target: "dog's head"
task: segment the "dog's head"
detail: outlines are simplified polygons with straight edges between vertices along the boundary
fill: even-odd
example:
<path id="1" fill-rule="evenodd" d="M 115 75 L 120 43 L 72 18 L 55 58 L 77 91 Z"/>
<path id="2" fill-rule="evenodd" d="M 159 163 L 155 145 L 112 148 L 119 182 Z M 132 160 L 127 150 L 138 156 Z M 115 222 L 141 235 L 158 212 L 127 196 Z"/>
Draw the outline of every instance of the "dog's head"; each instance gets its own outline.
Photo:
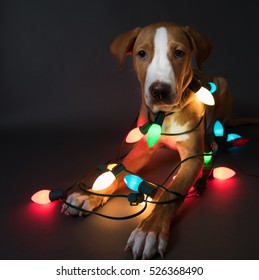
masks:
<path id="1" fill-rule="evenodd" d="M 136 28 L 120 35 L 111 43 L 111 53 L 117 60 L 120 67 L 122 67 L 127 54 L 132 54 L 134 66 L 136 72 L 142 88 L 143 100 L 150 110 L 155 113 L 159 111 L 167 112 L 176 110 L 182 107 L 186 97 L 184 95 L 185 90 L 192 78 L 192 59 L 193 53 L 196 57 L 197 65 L 201 71 L 202 64 L 206 59 L 212 50 L 212 46 L 207 38 L 193 28 L 188 26 L 180 26 L 173 23 L 163 22 L 150 25 L 143 28 Z"/>

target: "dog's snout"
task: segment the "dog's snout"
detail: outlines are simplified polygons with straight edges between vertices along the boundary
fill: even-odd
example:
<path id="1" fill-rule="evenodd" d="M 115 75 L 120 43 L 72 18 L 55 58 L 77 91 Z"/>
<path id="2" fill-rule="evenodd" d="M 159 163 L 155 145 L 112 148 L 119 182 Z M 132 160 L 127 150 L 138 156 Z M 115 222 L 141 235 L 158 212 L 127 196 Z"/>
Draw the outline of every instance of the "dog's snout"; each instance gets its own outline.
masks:
<path id="1" fill-rule="evenodd" d="M 157 101 L 162 101 L 168 98 L 169 95 L 171 91 L 171 88 L 169 84 L 160 82 L 156 82 L 152 84 L 151 84 L 150 88 L 150 92 L 153 98 Z"/>

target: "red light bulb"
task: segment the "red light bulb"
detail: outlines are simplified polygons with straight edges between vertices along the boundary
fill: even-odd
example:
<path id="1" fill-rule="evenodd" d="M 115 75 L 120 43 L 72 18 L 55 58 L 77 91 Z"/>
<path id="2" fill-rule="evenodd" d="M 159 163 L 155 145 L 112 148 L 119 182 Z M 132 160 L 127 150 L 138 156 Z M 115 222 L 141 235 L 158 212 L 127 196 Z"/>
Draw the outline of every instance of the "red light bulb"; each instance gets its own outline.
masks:
<path id="1" fill-rule="evenodd" d="M 44 189 L 46 190 L 41 190 L 37 192 L 33 195 L 32 194 L 31 200 L 36 203 L 39 204 L 46 204 L 51 202 L 50 197 L 49 199 L 49 195 L 51 191 Z"/>
<path id="2" fill-rule="evenodd" d="M 132 129 L 128 134 L 126 138 L 126 143 L 134 143 L 139 141 L 144 135 L 140 130 L 139 127 L 135 127 L 137 128 Z"/>
<path id="3" fill-rule="evenodd" d="M 137 142 L 141 139 L 142 139 L 145 134 L 147 133 L 149 128 L 150 128 L 151 124 L 148 122 L 143 125 L 139 127 L 137 127 L 131 130 L 128 134 L 125 141 L 127 142 L 125 143 L 133 143 Z"/>
<path id="4" fill-rule="evenodd" d="M 248 143 L 248 139 L 246 138 L 237 138 L 231 141 L 232 146 L 238 147 L 246 145 Z"/>
<path id="5" fill-rule="evenodd" d="M 224 180 L 228 179 L 232 177 L 236 174 L 235 171 L 229 168 L 225 167 L 218 167 L 213 170 L 213 177 L 220 180 Z"/>
<path id="6" fill-rule="evenodd" d="M 36 203 L 39 204 L 47 204 L 47 203 L 55 201 L 55 200 L 64 199 L 68 196 L 67 195 L 66 191 L 65 191 L 61 189 L 48 190 L 44 189 L 37 192 L 33 195 L 32 194 L 31 200 Z"/>

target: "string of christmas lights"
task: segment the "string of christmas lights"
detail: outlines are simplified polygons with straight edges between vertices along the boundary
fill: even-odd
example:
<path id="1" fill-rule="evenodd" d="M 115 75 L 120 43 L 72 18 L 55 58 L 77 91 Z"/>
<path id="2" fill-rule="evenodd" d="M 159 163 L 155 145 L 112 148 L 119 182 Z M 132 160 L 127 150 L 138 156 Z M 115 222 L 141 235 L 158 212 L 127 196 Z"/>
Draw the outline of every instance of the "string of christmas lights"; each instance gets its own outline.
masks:
<path id="1" fill-rule="evenodd" d="M 212 173 L 214 178 L 221 180 L 229 179 L 235 175 L 235 171 L 227 167 L 222 166 L 213 168 L 213 157 L 217 151 L 213 150 L 198 155 L 194 155 L 179 162 L 166 178 L 162 184 L 157 184 L 146 180 L 133 173 L 120 163 L 107 165 L 103 173 L 97 177 L 90 190 L 88 186 L 81 182 L 74 184 L 66 190 L 59 189 L 49 190 L 40 190 L 31 197 L 32 201 L 39 204 L 45 204 L 56 200 L 60 200 L 68 206 L 86 214 L 92 213 L 106 218 L 119 220 L 132 218 L 144 212 L 148 203 L 161 204 L 173 203 L 178 200 L 188 197 L 188 195 L 179 194 L 165 187 L 164 186 L 183 162 L 195 157 L 204 157 L 204 163 L 203 177 L 196 182 L 196 187 L 202 186 L 206 185 L 207 180 Z M 144 201 L 144 207 L 136 213 L 128 216 L 120 217 L 108 216 L 95 211 L 89 211 L 66 202 L 67 192 L 78 186 L 82 192 L 92 195 L 111 197 L 122 197 L 127 199 L 131 206 L 137 205 Z M 147 133 L 147 144 L 150 148 L 157 143 L 162 134 L 162 128 L 163 122 L 166 116 L 165 112 L 158 112 L 155 116 L 153 124 L 150 121 L 140 127 L 136 127 L 128 133 L 125 143 L 134 143 L 140 140 Z M 237 134 L 233 133 L 226 135 L 222 124 L 218 119 L 214 125 L 213 131 L 217 145 L 224 148 L 239 147 L 248 143 L 248 139 L 244 138 Z M 217 89 L 216 85 L 210 81 L 207 86 L 210 90 L 202 86 L 198 78 L 194 76 L 189 87 L 195 94 L 198 99 L 206 105 L 211 106 L 215 104 L 213 94 Z M 128 195 L 108 194 L 103 194 L 99 192 L 95 192 L 106 188 L 112 184 L 116 178 L 124 171 L 129 174 L 124 177 L 124 181 L 129 190 L 134 191 Z M 149 200 L 149 198 L 154 198 L 156 193 L 159 188 L 172 194 L 173 198 L 166 201 L 157 201 Z M 196 129 L 201 123 L 205 114 L 205 110 L 199 122 L 193 129 L 179 133 L 186 134 Z M 173 136 L 177 134 L 165 134 L 169 136 Z"/>

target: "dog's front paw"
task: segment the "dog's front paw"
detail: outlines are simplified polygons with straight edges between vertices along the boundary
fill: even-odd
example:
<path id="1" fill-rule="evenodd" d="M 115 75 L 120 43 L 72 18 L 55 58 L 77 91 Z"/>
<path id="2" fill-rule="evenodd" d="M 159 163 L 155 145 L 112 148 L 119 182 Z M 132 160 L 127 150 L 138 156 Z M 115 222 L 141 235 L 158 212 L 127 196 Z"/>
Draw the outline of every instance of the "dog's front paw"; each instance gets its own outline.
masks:
<path id="1" fill-rule="evenodd" d="M 106 203 L 107 199 L 108 198 L 98 196 L 88 195 L 83 194 L 78 192 L 75 192 L 68 196 L 67 201 L 66 199 L 67 205 L 65 202 L 62 206 L 61 213 L 63 213 L 66 215 L 72 215 L 76 216 L 77 215 L 81 216 L 84 214 L 88 214 L 80 210 L 82 209 L 87 211 L 91 211 L 97 207 Z M 68 205 L 68 204 L 70 204 L 74 206 L 80 208 L 76 209 Z"/>
<path id="2" fill-rule="evenodd" d="M 143 221 L 131 234 L 128 240 L 127 244 L 125 248 L 126 251 L 131 251 L 134 259 L 153 259 L 158 253 L 163 259 L 164 257 L 167 246 L 169 235 L 170 227 L 170 223 L 157 219 L 150 218 Z"/>

